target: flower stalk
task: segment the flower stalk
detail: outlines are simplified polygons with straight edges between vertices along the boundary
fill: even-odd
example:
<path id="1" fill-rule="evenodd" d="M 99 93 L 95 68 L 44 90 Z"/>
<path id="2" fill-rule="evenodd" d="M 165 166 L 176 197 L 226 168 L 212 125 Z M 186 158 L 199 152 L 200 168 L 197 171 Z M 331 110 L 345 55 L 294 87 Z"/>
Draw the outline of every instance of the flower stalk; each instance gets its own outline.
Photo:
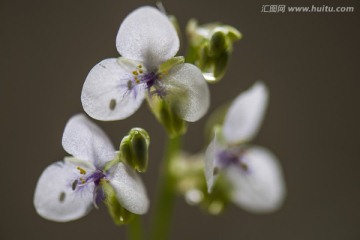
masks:
<path id="1" fill-rule="evenodd" d="M 138 215 L 134 217 L 128 225 L 127 233 L 128 237 L 129 240 L 143 240 L 144 238 L 142 224 L 142 219 Z"/>
<path id="2" fill-rule="evenodd" d="M 167 146 L 165 152 L 165 157 L 163 161 L 162 166 L 160 173 L 159 184 L 154 214 L 152 220 L 153 227 L 151 227 L 150 240 L 167 240 L 171 229 L 171 220 L 175 198 L 175 186 L 174 188 L 175 181 L 169 170 L 170 163 L 176 155 L 180 148 L 181 144 L 181 136 L 176 136 L 178 137 L 170 138 L 169 136 Z"/>

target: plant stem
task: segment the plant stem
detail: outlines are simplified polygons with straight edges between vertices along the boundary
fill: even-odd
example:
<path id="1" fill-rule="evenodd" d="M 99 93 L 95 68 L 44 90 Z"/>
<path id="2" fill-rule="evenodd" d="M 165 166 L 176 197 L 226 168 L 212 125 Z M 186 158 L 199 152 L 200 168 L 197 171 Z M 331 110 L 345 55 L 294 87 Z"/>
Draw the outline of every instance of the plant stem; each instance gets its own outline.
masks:
<path id="1" fill-rule="evenodd" d="M 175 193 L 174 180 L 169 171 L 169 166 L 172 158 L 176 155 L 178 151 L 180 146 L 181 139 L 178 135 L 178 137 L 170 138 L 168 140 L 167 146 L 160 174 L 159 185 L 156 204 L 154 214 L 152 220 L 152 225 L 150 235 L 150 240 L 167 240 L 171 229 L 171 221 L 172 211 L 174 203 L 175 197 Z"/>
<path id="2" fill-rule="evenodd" d="M 135 216 L 132 220 L 128 225 L 127 233 L 128 237 L 129 240 L 143 240 L 142 224 L 140 216 Z"/>

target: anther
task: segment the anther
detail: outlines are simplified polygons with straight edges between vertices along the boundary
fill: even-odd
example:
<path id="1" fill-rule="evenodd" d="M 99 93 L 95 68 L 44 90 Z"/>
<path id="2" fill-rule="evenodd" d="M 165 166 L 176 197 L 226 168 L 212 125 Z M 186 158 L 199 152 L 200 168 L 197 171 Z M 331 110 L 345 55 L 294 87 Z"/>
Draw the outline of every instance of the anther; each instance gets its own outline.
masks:
<path id="1" fill-rule="evenodd" d="M 82 183 L 83 184 L 87 183 L 86 182 L 83 178 L 80 178 L 80 180 Z"/>
<path id="2" fill-rule="evenodd" d="M 138 68 L 142 68 L 142 65 L 138 65 Z"/>
<path id="3" fill-rule="evenodd" d="M 134 74 L 132 75 L 138 75 L 138 72 L 136 71 L 131 72 Z"/>
<path id="4" fill-rule="evenodd" d="M 82 169 L 84 168 L 78 167 L 76 168 L 79 170 L 80 174 L 85 175 L 86 174 L 86 170 Z"/>

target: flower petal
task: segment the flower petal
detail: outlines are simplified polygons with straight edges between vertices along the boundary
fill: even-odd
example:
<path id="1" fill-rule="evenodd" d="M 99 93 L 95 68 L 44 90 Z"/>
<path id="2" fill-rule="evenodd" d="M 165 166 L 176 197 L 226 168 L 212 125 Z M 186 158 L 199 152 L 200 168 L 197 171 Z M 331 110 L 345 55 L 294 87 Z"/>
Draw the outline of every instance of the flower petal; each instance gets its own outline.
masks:
<path id="1" fill-rule="evenodd" d="M 109 177 L 110 183 L 114 189 L 116 193 L 117 198 L 120 204 L 129 211 L 136 214 L 142 214 L 146 213 L 149 207 L 149 201 L 146 192 L 145 187 L 140 177 L 129 167 L 123 163 L 119 163 L 111 169 Z"/>
<path id="2" fill-rule="evenodd" d="M 125 18 L 120 27 L 116 40 L 116 46 L 119 53 L 123 56 L 130 59 L 144 62 L 147 67 L 151 70 L 172 57 L 176 54 L 179 48 L 179 39 L 176 30 L 166 15 L 155 8 L 146 6 L 135 10 Z"/>
<path id="3" fill-rule="evenodd" d="M 214 173 L 216 157 L 215 148 L 216 142 L 215 138 L 214 138 L 208 147 L 205 153 L 205 169 L 204 167 L 205 172 L 205 176 L 208 189 L 208 191 L 210 194 L 214 183 L 215 177 Z"/>
<path id="4" fill-rule="evenodd" d="M 145 96 L 145 87 L 141 84 L 137 86 L 134 82 L 134 76 L 132 75 L 132 71 L 136 70 L 137 64 L 129 60 L 123 58 L 117 59 L 113 58 L 111 59 L 106 59 L 94 66 L 88 75 L 83 86 L 81 97 L 82 104 L 85 112 L 95 119 L 104 121 L 119 120 L 126 118 L 133 114 L 140 106 Z"/>
<path id="5" fill-rule="evenodd" d="M 268 101 L 268 91 L 264 83 L 260 82 L 256 82 L 250 89 L 240 94 L 233 102 L 228 111 L 224 121 L 223 130 L 224 137 L 229 144 L 235 144 L 244 141 L 250 141 L 256 134 L 262 122 L 266 109 Z"/>
<path id="6" fill-rule="evenodd" d="M 243 208 L 251 212 L 258 213 L 262 213 L 271 212 L 277 210 L 282 204 L 286 194 L 285 182 L 280 164 L 278 160 L 271 152 L 264 148 L 260 147 L 252 147 L 246 150 L 243 156 L 244 162 L 248 168 L 248 172 L 244 172 L 234 166 L 227 168 L 225 175 L 232 184 L 234 188 L 231 197 L 234 203 Z"/>
<path id="7" fill-rule="evenodd" d="M 93 163 L 96 167 L 100 168 L 108 161 L 114 159 L 116 153 L 114 148 L 110 140 L 107 136 L 101 129 L 82 114 L 77 114 L 71 118 L 66 125 L 63 135 L 62 142 L 63 148 L 70 154 L 77 158 L 77 159 L 86 160 Z"/>
<path id="8" fill-rule="evenodd" d="M 78 219 L 86 215 L 92 208 L 92 192 L 90 187 L 84 187 L 78 190 L 73 191 L 72 185 L 76 176 L 72 168 L 63 162 L 59 161 L 48 166 L 43 172 L 39 179 L 35 190 L 34 199 L 34 205 L 38 214 L 44 218 L 52 221 L 65 222 Z"/>
<path id="9" fill-rule="evenodd" d="M 200 70 L 195 66 L 191 64 L 186 63 L 184 64 L 179 64 L 172 68 L 163 80 L 166 90 L 168 93 L 167 99 L 175 103 L 180 117 L 189 122 L 194 122 L 198 120 L 205 115 L 209 107 L 210 103 L 210 95 L 208 86 Z"/>
<path id="10" fill-rule="evenodd" d="M 219 173 L 220 169 L 217 163 L 217 153 L 219 153 L 220 152 L 222 147 L 220 145 L 218 137 L 218 133 L 219 129 L 215 129 L 215 133 L 213 139 L 206 150 L 205 155 L 205 166 L 204 168 L 205 172 L 205 176 L 208 189 L 209 194 L 210 193 L 214 184 L 215 181 Z"/>

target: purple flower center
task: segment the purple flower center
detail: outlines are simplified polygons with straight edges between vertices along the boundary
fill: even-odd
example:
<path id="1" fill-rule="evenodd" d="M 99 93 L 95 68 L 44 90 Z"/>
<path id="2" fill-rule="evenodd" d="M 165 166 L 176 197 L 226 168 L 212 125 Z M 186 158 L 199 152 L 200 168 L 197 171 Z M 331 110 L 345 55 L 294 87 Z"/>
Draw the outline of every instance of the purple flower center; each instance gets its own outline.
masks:
<path id="1" fill-rule="evenodd" d="M 162 97 L 166 96 L 166 92 L 161 81 L 162 75 L 159 73 L 153 72 L 149 72 L 140 76 L 140 82 L 146 84 L 146 89 L 148 89 L 148 92 L 150 96 L 156 95 L 162 98 Z"/>
<path id="2" fill-rule="evenodd" d="M 223 150 L 219 152 L 217 156 L 219 161 L 220 166 L 223 168 L 227 167 L 231 165 L 237 164 L 239 160 L 239 155 L 237 155 L 234 151 L 228 150 Z"/>
<path id="3" fill-rule="evenodd" d="M 140 75 L 140 80 L 141 82 L 146 84 L 147 88 L 148 89 L 149 89 L 153 86 L 154 86 L 158 79 L 158 74 L 157 74 L 154 72 L 148 72 L 150 73 L 146 73 L 141 76 Z"/>
<path id="4" fill-rule="evenodd" d="M 96 208 L 98 208 L 98 204 L 105 199 L 105 195 L 102 188 L 100 184 L 102 180 L 108 181 L 107 180 L 107 175 L 101 170 L 97 169 L 93 172 L 86 176 L 86 170 L 80 167 L 77 167 L 77 169 L 82 176 L 75 180 L 72 184 L 72 190 L 79 189 L 86 186 L 91 183 L 94 183 L 93 196 L 93 203 Z"/>
<path id="5" fill-rule="evenodd" d="M 99 185 L 101 180 L 104 178 L 106 178 L 106 176 L 103 171 L 102 171 L 98 169 L 96 171 L 91 174 L 91 175 L 86 178 L 85 182 L 87 183 L 94 182 L 95 186 L 98 186 Z"/>
<path id="6" fill-rule="evenodd" d="M 142 65 L 138 65 L 136 71 L 135 69 L 132 73 L 132 79 L 128 81 L 127 86 L 128 90 L 134 92 L 134 96 L 136 99 L 137 93 L 136 86 L 138 85 L 142 85 L 147 89 L 150 96 L 156 95 L 160 97 L 164 97 L 166 94 L 165 88 L 161 80 L 163 76 L 166 73 L 161 73 L 156 70 L 152 71 L 144 71 Z"/>
<path id="7" fill-rule="evenodd" d="M 220 168 L 226 168 L 230 166 L 234 166 L 239 168 L 242 172 L 249 173 L 249 169 L 248 165 L 245 161 L 244 154 L 245 149 L 227 149 L 220 151 L 217 155 L 218 164 Z"/>

